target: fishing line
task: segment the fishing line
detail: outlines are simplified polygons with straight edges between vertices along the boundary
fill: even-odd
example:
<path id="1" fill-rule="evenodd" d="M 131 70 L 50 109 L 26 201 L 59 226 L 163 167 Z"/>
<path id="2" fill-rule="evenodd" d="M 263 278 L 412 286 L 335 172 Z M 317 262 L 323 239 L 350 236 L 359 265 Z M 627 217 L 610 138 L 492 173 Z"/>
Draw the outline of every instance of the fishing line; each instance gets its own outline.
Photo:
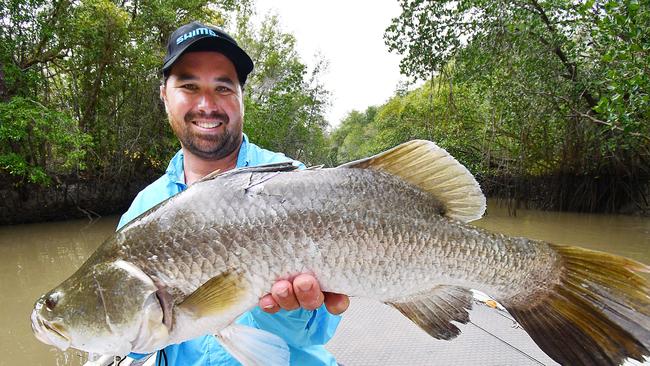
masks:
<path id="1" fill-rule="evenodd" d="M 114 356 L 113 359 L 113 361 L 106 366 L 113 366 L 113 365 L 117 366 L 121 365 L 121 364 L 126 358 L 127 357 Z"/>
<path id="2" fill-rule="evenodd" d="M 513 318 L 503 311 L 499 309 L 500 310 L 496 313 L 503 317 L 513 322 L 515 328 L 521 328 L 521 327 L 517 321 Z"/>
<path id="3" fill-rule="evenodd" d="M 470 320 L 469 323 L 473 325 L 488 334 L 505 344 L 507 345 L 528 358 L 532 361 L 538 363 L 539 365 L 546 366 L 546 365 L 535 358 L 504 340 L 487 330 L 476 324 Z"/>
<path id="4" fill-rule="evenodd" d="M 163 357 L 165 362 L 165 366 L 168 366 L 168 362 L 165 350 L 163 349 L 159 351 L 157 357 L 157 365 L 160 366 L 162 365 L 162 358 L 160 358 L 161 353 Z"/>

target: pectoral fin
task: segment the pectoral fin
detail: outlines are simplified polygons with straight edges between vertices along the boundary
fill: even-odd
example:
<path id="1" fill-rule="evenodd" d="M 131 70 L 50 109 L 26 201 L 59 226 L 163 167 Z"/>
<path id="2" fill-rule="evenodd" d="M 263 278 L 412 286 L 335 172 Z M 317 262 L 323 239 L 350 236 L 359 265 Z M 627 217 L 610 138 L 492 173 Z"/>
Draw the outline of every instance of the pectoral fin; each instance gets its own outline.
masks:
<path id="1" fill-rule="evenodd" d="M 394 307 L 434 338 L 446 340 L 452 339 L 460 334 L 460 329 L 450 322 L 455 321 L 465 324 L 469 321 L 469 315 L 467 310 L 471 310 L 473 296 L 469 290 L 463 288 L 451 286 L 437 286 L 433 290 L 413 296 L 389 302 L 388 304 Z"/>
<path id="2" fill-rule="evenodd" d="M 187 309 L 197 317 L 203 317 L 218 314 L 228 309 L 240 301 L 245 294 L 246 288 L 240 274 L 235 271 L 226 271 L 220 275 L 212 278 L 206 282 L 190 295 L 181 303 L 177 306 Z"/>
<path id="3" fill-rule="evenodd" d="M 234 324 L 220 331 L 216 336 L 225 349 L 236 359 L 245 366 L 280 366 L 289 365 L 290 357 L 289 349 L 287 343 L 277 335 L 258 329 L 242 325 Z"/>

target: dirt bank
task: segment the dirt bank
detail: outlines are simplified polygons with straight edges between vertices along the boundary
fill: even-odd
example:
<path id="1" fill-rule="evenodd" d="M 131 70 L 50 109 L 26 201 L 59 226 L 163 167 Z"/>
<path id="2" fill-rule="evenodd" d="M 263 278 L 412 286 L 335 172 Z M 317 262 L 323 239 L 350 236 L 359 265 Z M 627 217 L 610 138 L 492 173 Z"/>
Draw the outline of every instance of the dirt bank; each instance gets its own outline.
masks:
<path id="1" fill-rule="evenodd" d="M 650 216 L 650 179 L 637 178 L 624 180 L 619 177 L 596 177 L 558 175 L 542 177 L 477 177 L 485 194 L 489 197 L 508 200 L 510 208 L 524 207 L 544 210 L 613 213 Z M 101 180 L 103 179 L 62 178 L 48 186 L 28 185 L 16 189 L 10 181 L 1 182 L 0 197 L 0 225 L 63 220 L 123 213 L 139 191 L 159 176 L 161 172 L 150 172 L 139 178 Z"/>
<path id="2" fill-rule="evenodd" d="M 499 198 L 508 200 L 515 206 L 544 210 L 637 215 L 650 217 L 650 177 L 591 176 L 581 175 L 558 175 L 535 177 L 492 176 L 488 177 L 477 177 L 485 194 L 489 197 Z"/>
<path id="3" fill-rule="evenodd" d="M 156 178 L 152 176 L 151 178 L 143 178 L 126 180 L 114 179 L 109 181 L 96 179 L 66 178 L 47 187 L 30 184 L 17 189 L 9 182 L 3 182 L 0 191 L 0 225 L 64 220 L 87 217 L 91 218 L 105 215 L 122 213 L 126 210 L 137 193 Z"/>

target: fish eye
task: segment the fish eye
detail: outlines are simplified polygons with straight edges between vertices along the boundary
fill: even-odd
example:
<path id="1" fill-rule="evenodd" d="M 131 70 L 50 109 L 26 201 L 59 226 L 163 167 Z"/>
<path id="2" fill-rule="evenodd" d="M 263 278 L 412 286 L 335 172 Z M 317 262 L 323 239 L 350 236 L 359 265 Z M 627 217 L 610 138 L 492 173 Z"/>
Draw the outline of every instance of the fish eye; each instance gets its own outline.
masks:
<path id="1" fill-rule="evenodd" d="M 58 303 L 59 297 L 60 297 L 58 292 L 54 292 L 49 295 L 45 300 L 45 304 L 47 311 L 51 311 L 55 308 Z"/>

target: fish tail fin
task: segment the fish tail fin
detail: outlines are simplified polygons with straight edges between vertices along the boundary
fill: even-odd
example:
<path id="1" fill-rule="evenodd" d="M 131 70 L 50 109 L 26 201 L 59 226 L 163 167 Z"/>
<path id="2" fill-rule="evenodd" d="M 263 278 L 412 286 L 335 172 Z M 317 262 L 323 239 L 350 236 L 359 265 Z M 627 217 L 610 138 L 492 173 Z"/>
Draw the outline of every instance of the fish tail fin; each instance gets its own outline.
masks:
<path id="1" fill-rule="evenodd" d="M 508 304 L 507 300 L 502 302 L 538 345 L 552 358 L 564 365 L 620 365 L 629 357 L 641 361 L 650 354 L 650 296 L 648 281 L 634 272 L 650 272 L 650 267 L 620 256 L 569 246 L 550 245 L 559 255 L 562 266 L 561 280 L 550 289 L 530 296 L 525 303 L 518 300 Z"/>

